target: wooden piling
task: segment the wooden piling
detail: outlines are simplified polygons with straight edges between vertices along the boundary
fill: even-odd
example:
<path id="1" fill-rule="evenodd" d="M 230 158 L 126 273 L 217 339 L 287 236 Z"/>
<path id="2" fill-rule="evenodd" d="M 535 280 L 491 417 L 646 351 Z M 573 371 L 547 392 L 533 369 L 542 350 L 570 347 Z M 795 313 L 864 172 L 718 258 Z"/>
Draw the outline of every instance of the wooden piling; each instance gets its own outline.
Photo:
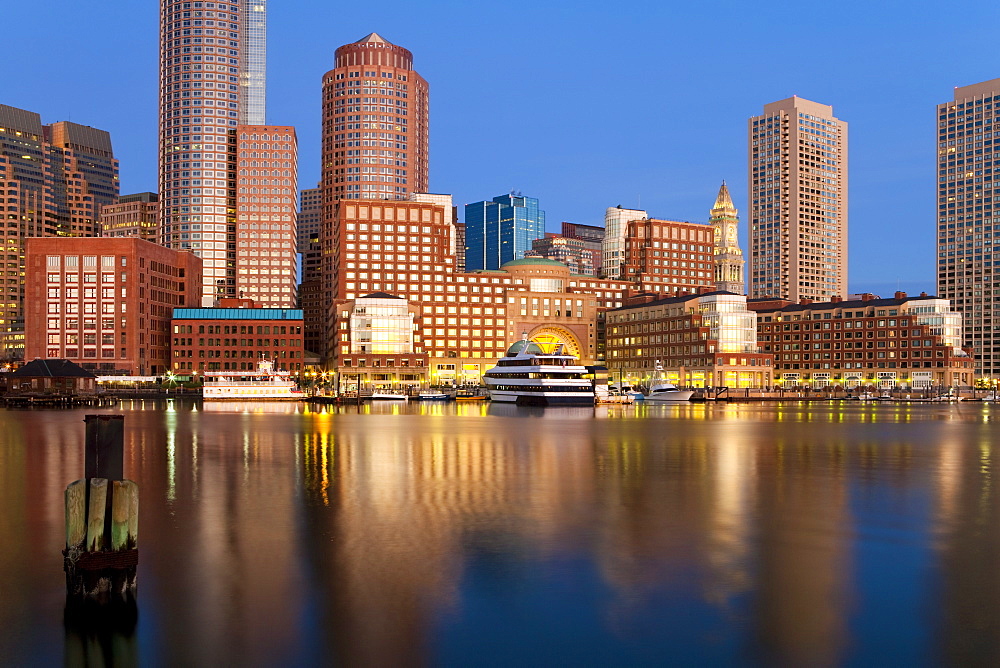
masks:
<path id="1" fill-rule="evenodd" d="M 86 504 L 87 490 L 84 480 L 77 480 L 69 485 L 65 491 L 66 542 L 67 548 L 81 549 L 86 535 Z"/>
<path id="2" fill-rule="evenodd" d="M 102 478 L 91 478 L 89 488 L 89 502 L 87 506 L 87 537 L 84 552 L 97 552 L 103 550 L 105 541 L 105 521 L 107 501 L 108 481 Z"/>
<path id="3" fill-rule="evenodd" d="M 69 603 L 134 603 L 138 557 L 138 488 L 135 483 L 123 478 L 124 440 L 123 417 L 112 415 L 89 415 L 85 417 L 86 427 L 85 452 L 85 478 L 71 483 L 65 492 L 66 534 L 66 547 L 63 553 Z"/>
<path id="4" fill-rule="evenodd" d="M 138 487 L 134 482 L 126 480 L 113 482 L 113 500 L 111 549 L 117 551 L 135 548 L 137 544 L 138 514 Z"/>

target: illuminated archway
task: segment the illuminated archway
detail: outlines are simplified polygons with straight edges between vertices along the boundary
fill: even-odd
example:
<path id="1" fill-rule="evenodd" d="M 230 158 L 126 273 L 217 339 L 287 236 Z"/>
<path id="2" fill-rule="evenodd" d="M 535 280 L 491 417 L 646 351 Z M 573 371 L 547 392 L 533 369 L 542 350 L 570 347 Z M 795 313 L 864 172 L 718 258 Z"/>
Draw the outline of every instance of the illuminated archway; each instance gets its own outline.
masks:
<path id="1" fill-rule="evenodd" d="M 542 345 L 543 349 L 547 349 L 554 344 L 563 344 L 566 353 L 582 359 L 583 355 L 581 346 L 577 338 L 572 332 L 565 328 L 557 326 L 545 325 L 532 330 L 529 334 L 529 339 Z"/>

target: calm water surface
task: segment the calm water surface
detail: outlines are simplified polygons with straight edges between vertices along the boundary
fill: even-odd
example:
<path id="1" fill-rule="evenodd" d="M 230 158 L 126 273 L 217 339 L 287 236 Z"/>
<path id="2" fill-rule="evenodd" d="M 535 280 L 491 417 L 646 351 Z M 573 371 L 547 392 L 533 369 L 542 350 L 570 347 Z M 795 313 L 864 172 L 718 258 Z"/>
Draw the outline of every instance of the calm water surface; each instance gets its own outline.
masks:
<path id="1" fill-rule="evenodd" d="M 378 405 L 321 410 L 278 404 L 135 403 L 114 410 L 0 410 L 0 662 L 7 665 L 74 664 L 86 655 L 145 665 L 811 665 L 1000 665 L 1000 492 L 993 478 L 1000 440 L 1000 405 L 740 404 L 543 409 L 482 405 Z M 141 486 L 139 620 L 132 632 L 88 635 L 63 625 L 63 489 L 83 473 L 84 414 L 115 411 L 125 414 L 126 474 Z"/>

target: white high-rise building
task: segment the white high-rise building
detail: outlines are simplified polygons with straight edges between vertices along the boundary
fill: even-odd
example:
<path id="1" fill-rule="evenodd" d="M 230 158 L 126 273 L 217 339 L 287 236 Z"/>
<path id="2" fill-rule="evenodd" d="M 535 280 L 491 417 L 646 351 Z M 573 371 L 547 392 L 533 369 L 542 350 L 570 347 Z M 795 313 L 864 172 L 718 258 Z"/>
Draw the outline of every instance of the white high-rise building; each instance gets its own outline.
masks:
<path id="1" fill-rule="evenodd" d="M 287 126 L 265 126 L 266 0 L 220 0 L 210 3 L 194 3 L 184 0 L 161 0 L 160 38 L 159 191 L 161 207 L 159 237 L 164 246 L 193 251 L 203 259 L 202 305 L 211 307 L 218 298 L 241 296 L 260 299 L 270 305 L 294 306 L 295 294 L 287 289 L 289 275 L 294 276 L 294 251 L 275 253 L 273 235 L 294 240 L 295 169 L 288 164 L 297 160 L 294 141 L 283 141 L 278 149 L 273 141 L 275 127 L 283 129 Z M 269 142 L 240 142 L 238 137 L 255 135 L 253 127 L 261 127 L 258 136 L 268 135 Z M 270 287 L 256 295 L 256 279 Z M 240 264 L 256 263 L 242 272 Z M 291 267 L 284 266 L 288 257 L 293 258 Z M 238 253 L 238 246 L 249 250 Z"/>
<path id="2" fill-rule="evenodd" d="M 647 213 L 641 210 L 623 208 L 619 205 L 615 207 L 611 207 L 606 210 L 604 238 L 602 244 L 602 272 L 605 277 L 611 279 L 622 279 L 625 259 L 625 244 L 627 225 L 629 221 L 648 218 Z"/>
<path id="3" fill-rule="evenodd" d="M 803 298 L 824 301 L 847 294 L 847 124 L 833 116 L 832 107 L 796 97 L 764 105 L 764 114 L 750 118 L 748 125 L 749 134 L 750 244 L 749 297 L 754 298 L 774 297 L 797 301 Z"/>

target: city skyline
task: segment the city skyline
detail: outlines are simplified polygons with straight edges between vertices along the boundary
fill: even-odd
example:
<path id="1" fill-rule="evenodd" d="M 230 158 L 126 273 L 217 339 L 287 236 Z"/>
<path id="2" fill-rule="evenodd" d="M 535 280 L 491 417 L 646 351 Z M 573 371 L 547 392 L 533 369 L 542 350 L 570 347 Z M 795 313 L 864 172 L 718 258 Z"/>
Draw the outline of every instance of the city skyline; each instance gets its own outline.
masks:
<path id="1" fill-rule="evenodd" d="M 616 204 L 648 210 L 651 216 L 705 222 L 704 202 L 726 178 L 737 208 L 747 209 L 744 124 L 763 104 L 795 94 L 832 106 L 851 127 L 850 291 L 934 290 L 934 143 L 928 139 L 935 105 L 953 88 L 995 78 L 993 59 L 964 20 L 944 15 L 932 24 L 912 11 L 902 16 L 890 6 L 861 10 L 856 2 L 823 25 L 829 32 L 841 30 L 851 48 L 792 58 L 809 40 L 816 16 L 727 5 L 722 12 L 678 11 L 642 2 L 615 11 L 583 3 L 571 18 L 553 3 L 531 8 L 534 22 L 546 41 L 519 35 L 502 54 L 488 47 L 471 27 L 487 19 L 475 9 L 456 16 L 452 3 L 429 3 L 419 17 L 356 7 L 337 8 L 336 32 L 320 30 L 333 8 L 310 4 L 293 12 L 269 6 L 269 121 L 293 124 L 299 133 L 301 189 L 319 181 L 319 130 L 317 83 L 333 62 L 334 49 L 374 30 L 415 53 L 415 68 L 434 83 L 430 190 L 452 193 L 459 205 L 515 187 L 545 201 L 552 229 L 561 220 L 598 224 L 603 210 Z M 40 112 L 47 123 L 64 118 L 110 131 L 122 164 L 122 193 L 155 190 L 156 16 L 151 6 L 129 12 L 131 31 L 83 52 L 83 65 L 115 57 L 117 76 L 88 83 L 85 95 L 78 84 L 34 88 L 27 82 L 8 91 L 3 103 Z M 783 67 L 759 68 L 760 56 L 747 57 L 755 29 L 769 30 L 768 24 L 781 25 L 783 41 L 767 53 Z M 474 156 L 462 150 L 473 142 L 502 136 L 515 137 L 531 151 Z M 969 35 L 968 49 L 952 59 L 915 48 L 929 43 L 944 29 L 956 40 Z M 506 79 L 521 87 L 538 87 L 530 105 L 509 104 L 496 84 Z M 628 54 L 593 48 L 600 33 L 610 26 L 629 38 Z M 68 26 L 88 26 L 107 19 L 70 8 L 61 17 L 70 46 L 78 37 Z M 677 56 L 664 56 L 645 43 L 667 27 L 675 42 Z M 48 54 L 31 52 L 30 70 L 57 71 Z M 729 27 L 732 38 L 707 50 L 693 45 Z M 627 105 L 602 104 L 622 90 L 643 92 Z M 570 50 L 580 62 L 571 69 L 553 54 Z M 130 105 L 113 105 L 118 90 L 128 89 Z M 899 257 L 881 257 L 878 252 L 891 240 Z M 885 196 L 894 202 L 888 222 L 880 203 Z M 28 52 L 28 43 L 14 34 L 13 49 Z M 978 19 L 997 15 L 996 8 L 979 8 Z M 95 25 L 78 33 L 92 35 L 107 28 Z M 303 8 L 313 20 L 301 22 Z M 25 12 L 17 5 L 12 21 Z M 740 243 L 747 247 L 745 226 Z"/>

